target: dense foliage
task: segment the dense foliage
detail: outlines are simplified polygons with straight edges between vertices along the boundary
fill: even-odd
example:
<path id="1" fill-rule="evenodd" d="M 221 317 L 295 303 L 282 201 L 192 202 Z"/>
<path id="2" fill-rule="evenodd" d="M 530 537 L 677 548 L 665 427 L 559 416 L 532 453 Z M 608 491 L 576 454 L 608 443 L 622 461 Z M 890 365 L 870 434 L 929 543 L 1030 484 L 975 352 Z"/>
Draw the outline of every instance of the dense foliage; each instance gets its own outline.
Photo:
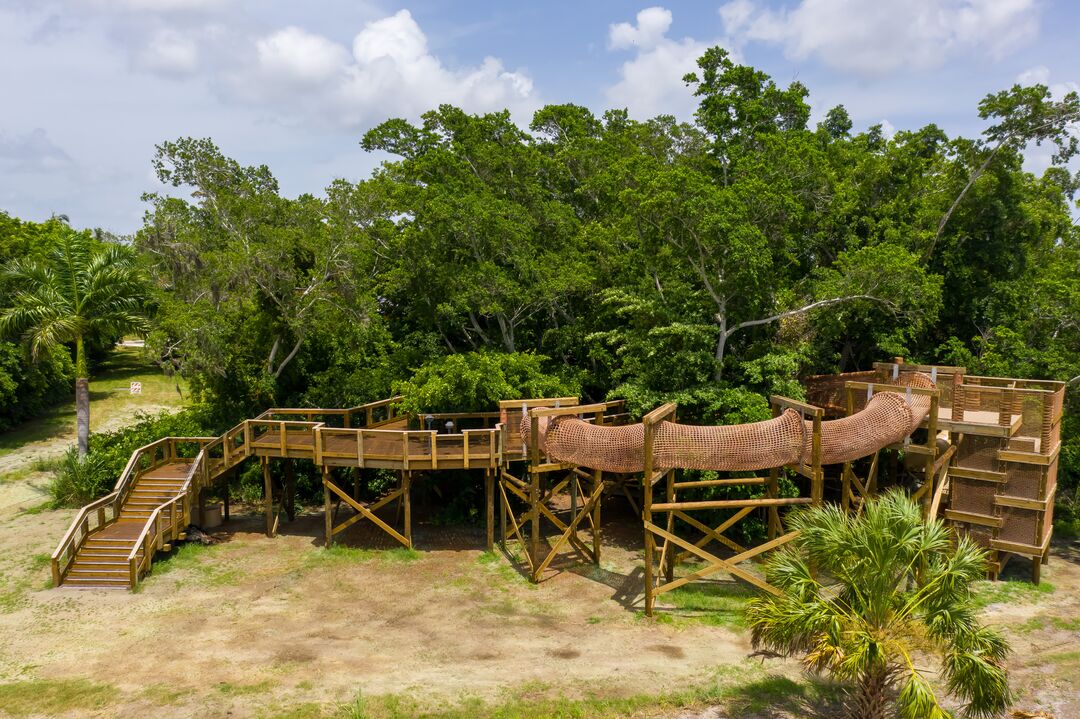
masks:
<path id="1" fill-rule="evenodd" d="M 858 369 L 899 354 L 913 361 L 964 364 L 977 373 L 1071 380 L 1061 465 L 1066 503 L 1080 473 L 1080 230 L 1070 213 L 1080 179 L 1065 168 L 1078 152 L 1074 130 L 1080 114 L 1076 93 L 1056 98 L 1041 84 L 989 94 L 976 109 L 987 128 L 979 138 L 951 137 L 934 124 L 888 136 L 879 125 L 857 131 L 841 105 L 813 126 L 806 87 L 780 84 L 713 47 L 686 80 L 701 104 L 692 123 L 664 116 L 638 122 L 619 109 L 598 115 L 579 105 L 546 105 L 524 129 L 506 111 L 474 116 L 450 105 L 433 109 L 416 122 L 392 118 L 363 135 L 362 146 L 391 158 L 363 182 L 335 181 L 321 196 L 284 197 L 267 166 L 242 166 L 207 139 L 183 138 L 158 145 L 153 168 L 170 191 L 148 195 L 145 225 L 133 240 L 154 286 L 151 345 L 163 364 L 190 377 L 195 393 L 223 417 L 236 418 L 271 405 L 352 405 L 406 390 L 413 409 L 485 409 L 506 394 L 580 390 L 587 400 L 623 396 L 637 414 L 675 398 L 686 421 L 727 422 L 761 418 L 770 393 L 799 396 L 801 375 Z M 1023 151 L 1035 142 L 1054 146 L 1053 166 L 1038 175 L 1022 170 Z"/>
<path id="2" fill-rule="evenodd" d="M 950 693 L 965 703 L 964 716 L 998 717 L 1011 700 L 1004 665 L 1009 649 L 1001 633 L 981 625 L 971 584 L 986 575 L 986 553 L 967 537 L 958 538 L 939 520 L 924 523 L 920 506 L 900 491 L 893 491 L 867 502 L 860 514 L 850 514 L 831 504 L 792 512 L 787 519 L 789 529 L 800 533 L 787 547 L 770 555 L 765 565 L 767 580 L 781 592 L 763 595 L 751 602 L 748 612 L 755 645 L 789 655 L 800 654 L 807 668 L 830 675 L 853 686 L 850 715 L 856 719 L 883 719 L 889 715 L 912 719 L 945 719 L 953 715 L 942 707 L 933 686 L 935 671 L 925 666 L 927 653 L 940 659 L 940 678 Z"/>
<path id="3" fill-rule="evenodd" d="M 5 287 L 9 294 L 0 310 L 0 335 L 20 337 L 35 360 L 54 354 L 64 345 L 74 345 L 78 453 L 82 458 L 88 451 L 90 399 L 88 385 L 90 373 L 89 343 L 94 339 L 116 339 L 129 332 L 145 331 L 148 322 L 144 314 L 147 286 L 136 265 L 136 254 L 129 245 L 100 242 L 87 233 L 68 231 L 59 232 L 53 247 L 44 257 L 22 256 L 10 261 L 4 269 Z"/>

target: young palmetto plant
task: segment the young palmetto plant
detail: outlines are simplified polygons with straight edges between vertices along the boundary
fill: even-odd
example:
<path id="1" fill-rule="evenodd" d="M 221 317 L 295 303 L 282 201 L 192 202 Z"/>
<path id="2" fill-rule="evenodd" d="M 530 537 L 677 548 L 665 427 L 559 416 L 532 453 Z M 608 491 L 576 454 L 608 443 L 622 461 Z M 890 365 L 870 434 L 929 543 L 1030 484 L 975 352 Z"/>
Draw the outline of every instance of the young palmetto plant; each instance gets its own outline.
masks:
<path id="1" fill-rule="evenodd" d="M 918 505 L 902 493 L 892 492 L 867 502 L 860 515 L 849 514 L 832 504 L 791 513 L 790 528 L 800 533 L 786 549 L 774 554 L 765 565 L 767 580 L 782 592 L 757 598 L 747 608 L 755 645 L 787 655 L 802 655 L 806 666 L 852 686 L 850 714 L 857 719 L 879 719 L 896 714 L 907 719 L 940 719 L 950 716 L 929 678 L 940 674 L 948 692 L 962 702 L 965 716 L 990 717 L 1000 714 L 1011 700 L 1004 663 L 1009 650 L 1001 634 L 980 624 L 969 585 L 985 575 L 986 554 L 965 536 L 956 540 L 940 521 L 924 521 Z"/>
<path id="2" fill-rule="evenodd" d="M 108 336 L 146 329 L 147 323 L 142 311 L 147 287 L 136 267 L 135 254 L 129 247 L 96 241 L 86 232 L 78 232 L 65 228 L 51 254 L 43 260 L 17 259 L 8 265 L 4 274 L 11 286 L 10 306 L 0 311 L 0 334 L 21 333 L 35 358 L 68 343 L 75 345 L 77 437 L 78 455 L 82 459 L 87 454 L 89 427 L 89 367 L 85 350 L 85 341 L 95 334 Z"/>

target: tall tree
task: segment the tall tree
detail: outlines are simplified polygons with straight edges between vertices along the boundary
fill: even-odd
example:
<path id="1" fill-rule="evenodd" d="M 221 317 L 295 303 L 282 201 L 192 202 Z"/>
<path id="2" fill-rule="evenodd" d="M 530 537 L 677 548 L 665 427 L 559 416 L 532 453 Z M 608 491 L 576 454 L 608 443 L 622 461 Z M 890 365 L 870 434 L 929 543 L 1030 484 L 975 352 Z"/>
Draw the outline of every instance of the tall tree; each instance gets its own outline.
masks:
<path id="1" fill-rule="evenodd" d="M 150 338 L 167 362 L 197 377 L 196 390 L 218 394 L 220 399 L 256 406 L 274 401 L 305 346 L 321 324 L 365 325 L 373 314 L 372 277 L 375 270 L 364 205 L 341 203 L 341 191 L 332 191 L 330 203 L 305 194 L 295 199 L 281 197 L 276 179 L 266 166 L 244 166 L 224 155 L 210 140 L 186 138 L 158 145 L 153 167 L 164 184 L 190 191 L 191 200 L 162 193 L 146 196 L 151 208 L 135 243 L 150 259 L 158 306 L 156 333 Z"/>
<path id="2" fill-rule="evenodd" d="M 146 284 L 136 265 L 136 255 L 130 248 L 114 243 L 99 243 L 87 232 L 68 231 L 61 233 L 56 249 L 45 259 L 16 259 L 7 266 L 5 275 L 11 285 L 10 306 L 0 311 L 0 332 L 21 334 L 35 358 L 56 350 L 63 344 L 73 343 L 75 351 L 77 438 L 79 456 L 85 456 L 88 448 L 89 422 L 89 364 L 85 345 L 93 337 L 115 338 L 127 332 L 145 332 L 148 324 L 143 311 L 146 295 Z"/>

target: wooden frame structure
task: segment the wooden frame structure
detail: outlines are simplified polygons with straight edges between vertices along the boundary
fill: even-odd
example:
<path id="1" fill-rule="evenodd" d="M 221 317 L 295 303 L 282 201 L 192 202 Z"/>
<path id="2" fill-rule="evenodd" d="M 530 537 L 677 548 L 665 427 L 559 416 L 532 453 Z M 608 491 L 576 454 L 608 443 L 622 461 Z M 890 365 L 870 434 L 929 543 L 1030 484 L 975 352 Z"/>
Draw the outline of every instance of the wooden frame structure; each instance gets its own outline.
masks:
<path id="1" fill-rule="evenodd" d="M 590 420 L 598 425 L 611 424 L 625 417 L 622 400 L 581 406 L 575 397 L 500 402 L 504 454 L 499 476 L 499 538 L 505 552 L 507 540 L 516 539 L 522 549 L 523 568 L 531 581 L 538 582 L 566 545 L 572 546 L 589 561 L 598 565 L 601 557 L 601 507 L 605 484 L 604 473 L 599 470 L 587 470 L 572 463 L 549 461 L 539 442 L 539 423 L 542 418 L 571 415 Z M 569 515 L 565 521 L 547 505 L 551 500 L 564 491 L 570 495 Z M 544 522 L 553 526 L 558 534 L 553 543 L 546 543 L 542 535 Z M 586 521 L 591 533 L 591 546 L 580 538 L 578 531 Z M 519 428 L 528 422 L 530 442 L 522 441 Z M 515 469 L 516 463 L 524 462 L 524 472 Z M 515 505 L 524 505 L 519 512 Z"/>
<path id="2" fill-rule="evenodd" d="M 292 519 L 296 459 L 312 461 L 322 473 L 326 546 L 355 524 L 366 520 L 404 547 L 413 547 L 411 492 L 417 473 L 444 470 L 484 471 L 486 547 L 494 547 L 496 504 L 499 516 L 498 544 L 518 541 L 525 575 L 540 582 L 557 556 L 570 547 L 595 565 L 600 563 L 602 502 L 605 489 L 620 488 L 634 504 L 624 477 L 548 457 L 541 442 L 540 423 L 569 415 L 597 425 L 618 425 L 628 420 L 622 400 L 580 406 L 576 397 L 503 401 L 496 412 L 397 415 L 399 396 L 346 409 L 277 408 L 240 423 L 218 437 L 169 437 L 134 452 L 112 493 L 80 510 L 52 556 L 53 583 L 62 585 L 86 547 L 106 535 L 122 545 L 125 585 L 133 588 L 151 566 L 153 554 L 184 534 L 196 500 L 202 509 L 208 487 L 251 457 L 262 463 L 267 536 L 275 536 L 283 511 Z M 967 376 L 965 368 L 906 364 L 900 357 L 866 372 L 809 378 L 810 403 L 779 397 L 770 398 L 774 418 L 791 409 L 801 413 L 810 445 L 798 462 L 747 475 L 681 482 L 674 469 L 653 466 L 655 434 L 662 423 L 676 421 L 677 406 L 667 403 L 644 416 L 640 511 L 644 536 L 644 598 L 646 614 L 653 614 L 657 596 L 722 570 L 765 591 L 776 591 L 758 574 L 741 565 L 791 541 L 797 535 L 784 531 L 783 507 L 822 504 L 825 496 L 821 426 L 825 416 L 858 413 L 877 391 L 930 397 L 929 411 L 920 429 L 926 435 L 884 448 L 904 452 L 906 465 L 923 473 L 924 481 L 915 494 L 931 516 L 941 516 L 986 547 L 992 557 L 991 576 L 996 576 L 1012 555 L 1030 557 L 1034 581 L 1048 557 L 1065 387 L 1061 382 Z M 851 460 L 839 466 L 839 499 L 843 508 L 858 511 L 865 500 L 877 492 L 881 450 L 872 454 L 866 476 L 859 477 Z M 397 471 L 401 481 L 373 501 L 361 501 L 360 472 L 369 468 Z M 762 510 L 767 527 L 766 542 L 746 548 L 726 534 L 754 512 Z M 753 499 L 687 500 L 687 493 L 709 487 L 762 485 L 765 495 Z M 785 470 L 807 479 L 809 496 L 779 497 L 779 476 Z M 904 373 L 929 373 L 937 388 L 909 387 Z M 716 526 L 701 520 L 696 512 L 719 510 L 732 512 Z M 677 579 L 676 564 L 689 557 L 706 563 Z M 284 476 L 276 503 L 271 460 L 283 462 Z M 379 510 L 396 504 L 400 523 L 379 516 Z M 569 495 L 569 510 L 551 508 L 552 499 Z M 79 570 L 84 578 L 94 577 L 92 561 Z M 717 554 L 710 544 L 721 545 L 729 556 Z M 343 505 L 353 512 L 338 521 Z M 590 530 L 589 542 L 579 534 L 585 526 Z M 351 468 L 352 491 L 345 486 Z M 122 580 L 106 577 L 113 587 Z"/>
<path id="3" fill-rule="evenodd" d="M 818 504 L 822 501 L 824 477 L 821 466 L 821 424 L 823 410 L 801 402 L 775 396 L 771 400 L 774 416 L 778 416 L 786 409 L 794 409 L 812 422 L 812 454 L 810 464 L 796 463 L 786 467 L 809 479 L 810 497 L 779 497 L 779 467 L 768 469 L 767 476 L 733 477 L 693 481 L 677 481 L 676 470 L 653 467 L 653 450 L 656 428 L 662 422 L 676 420 L 676 405 L 670 402 L 644 416 L 644 457 L 642 518 L 644 531 L 644 607 L 646 615 L 653 616 L 657 597 L 691 582 L 722 571 L 771 593 L 778 591 L 757 574 L 739 566 L 789 542 L 798 535 L 794 532 L 783 533 L 780 508 L 799 505 Z M 707 487 L 763 485 L 766 491 L 764 497 L 748 499 L 703 500 L 679 500 L 680 491 Z M 751 548 L 743 547 L 725 534 L 758 508 L 767 512 L 767 541 Z M 733 510 L 732 514 L 714 528 L 696 518 L 690 513 L 703 510 Z M 705 562 L 704 566 L 682 577 L 674 577 L 677 562 L 689 556 Z M 704 548 L 714 541 L 735 554 L 724 558 Z M 679 535 L 690 528 L 701 535 L 695 541 Z M 666 501 L 656 503 L 655 498 L 661 482 Z M 654 514 L 667 515 L 662 527 L 654 521 Z M 657 540 L 661 543 L 657 557 Z"/>
<path id="4" fill-rule="evenodd" d="M 894 391 L 905 373 L 916 372 L 927 374 L 936 382 L 938 396 L 931 395 L 931 410 L 921 428 L 926 432 L 924 442 L 909 441 L 885 449 L 903 450 L 908 468 L 920 467 L 925 480 L 914 496 L 921 499 L 929 517 L 941 517 L 983 546 L 990 554 L 989 576 L 995 579 L 1013 555 L 1031 559 L 1032 581 L 1039 582 L 1041 565 L 1048 561 L 1065 389 L 1063 382 L 968 375 L 964 367 L 904 363 L 901 357 L 890 363 L 875 363 L 871 372 L 809 378 L 808 394 L 826 401 L 836 410 L 836 398 L 842 393 L 847 414 L 860 410 L 863 396 L 879 390 Z M 875 453 L 866 478 L 857 477 L 848 462 L 842 472 L 842 500 L 844 507 L 857 509 L 863 499 L 876 493 L 879 458 Z M 913 388 L 909 392 L 927 393 Z"/>

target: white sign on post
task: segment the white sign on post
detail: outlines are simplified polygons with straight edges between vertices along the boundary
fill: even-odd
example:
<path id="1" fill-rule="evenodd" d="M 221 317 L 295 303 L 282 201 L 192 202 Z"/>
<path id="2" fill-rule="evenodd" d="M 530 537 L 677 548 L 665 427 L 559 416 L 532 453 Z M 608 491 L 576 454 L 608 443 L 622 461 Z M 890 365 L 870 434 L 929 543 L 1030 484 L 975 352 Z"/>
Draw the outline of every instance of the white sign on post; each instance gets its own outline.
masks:
<path id="1" fill-rule="evenodd" d="M 134 381 L 130 383 L 130 394 L 135 395 L 141 394 L 142 388 L 142 383 Z"/>

